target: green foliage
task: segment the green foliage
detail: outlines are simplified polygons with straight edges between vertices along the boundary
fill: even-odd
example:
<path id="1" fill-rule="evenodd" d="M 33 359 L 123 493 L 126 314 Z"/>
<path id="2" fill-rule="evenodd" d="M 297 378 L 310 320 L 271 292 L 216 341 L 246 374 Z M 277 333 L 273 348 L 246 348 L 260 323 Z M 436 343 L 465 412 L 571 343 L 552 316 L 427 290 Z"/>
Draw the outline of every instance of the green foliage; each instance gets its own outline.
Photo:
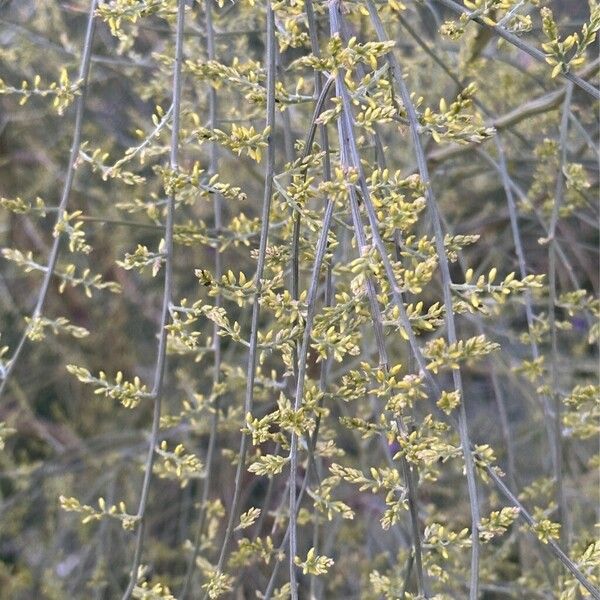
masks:
<path id="1" fill-rule="evenodd" d="M 105 373 L 100 371 L 98 377 L 93 376 L 87 369 L 73 365 L 67 365 L 67 371 L 76 377 L 80 382 L 96 386 L 94 392 L 95 395 L 103 395 L 109 398 L 117 400 L 126 408 L 135 408 L 147 393 L 147 388 L 137 376 L 131 382 L 123 379 L 123 374 L 121 371 L 117 372 L 114 383 L 109 382 Z"/>
<path id="2" fill-rule="evenodd" d="M 0 150 L 3 277 L 0 286 L 3 345 L 0 349 L 0 562 L 0 598 L 137 598 L 145 600 L 200 598 L 354 598 L 399 600 L 506 597 L 576 599 L 598 595 L 600 546 L 593 536 L 599 471 L 600 394 L 597 379 L 600 302 L 597 297 L 597 59 L 600 8 L 595 1 L 479 0 L 416 2 L 353 0 L 226 1 L 136 0 L 41 2 L 0 2 Z"/>
<path id="3" fill-rule="evenodd" d="M 323 575 L 327 574 L 328 570 L 334 563 L 333 559 L 325 556 L 320 556 L 316 554 L 314 548 L 310 548 L 304 561 L 297 557 L 294 558 L 295 562 L 302 570 L 303 574 L 319 575 Z"/>

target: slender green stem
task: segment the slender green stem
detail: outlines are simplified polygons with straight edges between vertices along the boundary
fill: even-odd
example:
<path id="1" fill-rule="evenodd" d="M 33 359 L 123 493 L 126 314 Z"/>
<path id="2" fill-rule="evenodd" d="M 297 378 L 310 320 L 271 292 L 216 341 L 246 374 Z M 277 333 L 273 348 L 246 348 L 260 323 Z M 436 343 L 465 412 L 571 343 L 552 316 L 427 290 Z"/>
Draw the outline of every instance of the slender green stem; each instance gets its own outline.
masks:
<path id="1" fill-rule="evenodd" d="M 552 393 L 554 397 L 554 457 L 555 479 L 557 495 L 559 520 L 562 524 L 561 539 L 568 548 L 570 538 L 569 513 L 565 494 L 563 476 L 562 400 L 560 391 L 558 362 L 559 360 L 556 315 L 557 287 L 556 276 L 556 229 L 562 204 L 564 199 L 565 180 L 563 172 L 567 158 L 567 143 L 570 107 L 573 90 L 573 84 L 568 84 L 563 106 L 559 137 L 559 158 L 554 203 L 548 233 L 548 317 L 550 333 L 550 364 Z"/>
<path id="2" fill-rule="evenodd" d="M 199 551 L 207 514 L 207 505 L 211 484 L 218 431 L 220 396 L 217 396 L 212 406 L 212 412 L 208 445 L 206 456 L 206 471 L 204 479 L 197 526 L 196 536 L 179 600 L 184 600 L 188 596 Z M 212 0 L 205 0 L 205 19 L 207 50 L 208 60 L 215 60 L 216 56 Z M 214 352 L 213 363 L 213 390 L 217 388 L 221 380 L 221 339 L 218 325 L 214 322 L 213 329 L 212 347 Z M 214 86 L 208 85 L 209 127 L 215 130 L 218 120 L 218 103 L 217 92 Z M 223 224 L 223 218 L 222 195 L 217 192 L 213 196 L 214 229 L 220 231 Z M 211 178 L 218 170 L 218 148 L 217 143 L 213 141 L 210 145 L 208 174 Z M 215 249 L 214 266 L 214 276 L 216 280 L 220 280 L 223 270 L 221 249 L 218 245 Z M 218 292 L 215 298 L 215 307 L 221 307 L 223 303 L 222 293 Z"/>
<path id="3" fill-rule="evenodd" d="M 419 135 L 419 124 L 415 109 L 401 71 L 400 66 L 393 53 L 388 53 L 387 57 L 392 75 L 407 113 L 419 174 L 422 182 L 426 187 L 425 195 L 430 218 L 433 225 L 435 242 L 441 274 L 445 315 L 446 331 L 450 345 L 457 343 L 457 336 L 451 292 L 452 283 L 438 208 L 432 191 L 426 159 Z M 460 395 L 458 426 L 465 466 L 471 513 L 471 571 L 469 592 L 471 600 L 477 600 L 479 593 L 479 527 L 480 515 L 474 463 L 470 450 L 471 445 L 467 422 L 461 373 L 459 368 L 452 370 L 454 388 Z M 388 39 L 374 4 L 370 0 L 366 0 L 370 16 L 380 42 Z"/>
<path id="4" fill-rule="evenodd" d="M 169 313 L 172 297 L 174 263 L 173 248 L 173 241 L 175 202 L 175 191 L 168 197 L 164 247 L 165 267 L 162 307 L 158 335 L 159 339 L 154 374 L 154 380 L 150 397 L 154 402 L 152 423 L 149 446 L 144 471 L 144 478 L 137 512 L 138 526 L 133 562 L 128 585 L 123 595 L 123 600 L 129 600 L 136 585 L 143 547 L 147 516 L 146 512 L 154 462 L 156 445 L 158 441 L 163 390 L 166 367 L 166 359 Z M 170 154 L 170 168 L 176 173 L 179 168 L 179 139 L 182 85 L 183 33 L 185 21 L 185 0 L 178 0 L 175 58 L 173 70 L 173 119 Z"/>
<path id="5" fill-rule="evenodd" d="M 76 101 L 76 109 L 74 129 L 69 159 L 61 196 L 56 215 L 55 226 L 62 221 L 70 199 L 81 142 L 82 130 L 86 97 L 90 73 L 92 51 L 95 29 L 95 12 L 98 0 L 91 0 L 89 9 L 87 25 L 79 72 L 80 94 Z M 50 287 L 51 282 L 59 257 L 62 235 L 55 235 L 45 270 L 43 279 L 31 317 L 32 321 L 41 316 L 43 311 Z M 4 371 L 0 386 L 0 398 L 6 388 L 7 381 L 11 376 L 28 339 L 29 328 L 25 329 Z"/>
<path id="6" fill-rule="evenodd" d="M 271 3 L 267 2 L 266 16 L 267 24 L 267 87 L 266 126 L 270 128 L 267 150 L 267 162 L 265 171 L 263 205 L 261 217 L 261 230 L 255 279 L 256 290 L 253 301 L 248 361 L 246 393 L 244 403 L 244 414 L 252 413 L 254 396 L 254 384 L 256 376 L 258 341 L 258 328 L 260 312 L 260 296 L 265 263 L 269 228 L 269 222 L 275 164 L 275 146 L 274 142 L 275 110 L 276 50 L 274 15 Z M 234 485 L 234 491 L 225 533 L 216 569 L 218 575 L 222 573 L 229 547 L 232 538 L 240 502 L 242 487 L 242 476 L 246 467 L 245 463 L 248 446 L 248 435 L 242 432 Z"/>
<path id="7" fill-rule="evenodd" d="M 499 25 L 493 25 L 479 16 L 470 13 L 464 9 L 464 7 L 452 0 L 434 0 L 445 6 L 457 14 L 464 15 L 470 20 L 472 20 L 480 25 L 491 29 L 494 33 L 533 58 L 541 64 L 546 64 L 546 55 L 541 51 L 525 42 L 516 35 Z M 568 71 L 561 73 L 561 76 L 576 85 L 596 100 L 600 100 L 600 91 L 579 76 Z"/>

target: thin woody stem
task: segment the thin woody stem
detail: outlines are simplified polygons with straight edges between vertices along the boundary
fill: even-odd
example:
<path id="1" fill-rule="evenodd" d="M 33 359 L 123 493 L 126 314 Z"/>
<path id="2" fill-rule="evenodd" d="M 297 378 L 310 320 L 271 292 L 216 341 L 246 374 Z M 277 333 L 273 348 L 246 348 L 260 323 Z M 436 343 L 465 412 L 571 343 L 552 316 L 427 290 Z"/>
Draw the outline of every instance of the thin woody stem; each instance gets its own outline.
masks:
<path id="1" fill-rule="evenodd" d="M 570 107 L 574 85 L 568 84 L 563 106 L 559 137 L 559 159 L 558 163 L 555 196 L 548 234 L 548 285 L 549 289 L 548 306 L 548 316 L 550 333 L 551 357 L 550 363 L 552 392 L 554 399 L 554 474 L 556 486 L 559 520 L 562 524 L 561 539 L 564 545 L 569 546 L 570 535 L 569 514 L 565 493 L 563 477 L 562 400 L 560 392 L 558 365 L 558 340 L 556 318 L 557 284 L 556 279 L 556 229 L 562 204 L 564 198 L 565 180 L 563 172 L 567 159 L 567 143 Z"/>
<path id="2" fill-rule="evenodd" d="M 143 547 L 146 523 L 146 512 L 155 456 L 155 450 L 159 436 L 161 408 L 165 375 L 168 332 L 166 328 L 169 320 L 169 310 L 172 303 L 174 262 L 173 257 L 174 247 L 173 243 L 175 200 L 175 192 L 171 191 L 168 198 L 164 248 L 165 262 L 165 271 L 163 289 L 163 297 L 160 321 L 158 332 L 158 344 L 153 385 L 150 397 L 154 401 L 152 425 L 141 493 L 137 512 L 138 526 L 133 562 L 128 585 L 123 595 L 123 600 L 129 600 L 136 586 Z M 183 47 L 183 33 L 185 21 L 186 0 L 178 0 L 175 58 L 173 70 L 173 118 L 170 153 L 170 169 L 176 173 L 179 168 L 179 137 L 181 106 Z"/>
<path id="3" fill-rule="evenodd" d="M 265 264 L 269 227 L 269 222 L 275 166 L 275 146 L 274 142 L 275 106 L 276 51 L 274 13 L 271 4 L 267 2 L 266 16 L 267 24 L 267 86 L 266 127 L 270 128 L 266 155 L 267 164 L 265 172 L 263 204 L 261 219 L 261 230 L 255 279 L 256 290 L 254 296 L 252 311 L 247 373 L 247 381 L 244 405 L 244 415 L 252 413 L 254 396 L 254 385 L 256 374 L 258 347 L 258 336 L 260 309 L 259 301 Z M 248 438 L 246 433 L 242 433 L 238 455 L 238 460 L 234 484 L 234 491 L 225 533 L 216 569 L 217 574 L 222 573 L 233 534 L 235 522 L 239 508 L 242 488 L 242 477 L 246 467 L 245 463 L 248 446 Z"/>
<path id="4" fill-rule="evenodd" d="M 194 572 L 199 551 L 207 515 L 207 504 L 210 491 L 218 430 L 220 396 L 213 402 L 208 446 L 206 457 L 206 472 L 204 478 L 196 536 L 179 600 L 184 600 L 188 595 Z M 205 19 L 207 50 L 208 60 L 215 60 L 216 55 L 212 0 L 205 0 Z M 214 352 L 213 363 L 213 390 L 218 386 L 221 379 L 221 337 L 219 333 L 219 326 L 215 323 L 213 327 L 212 347 Z M 208 85 L 209 118 L 209 128 L 216 129 L 218 120 L 218 103 L 217 92 L 214 86 Z M 221 193 L 216 192 L 213 198 L 214 227 L 217 232 L 222 228 L 222 214 L 223 210 Z M 210 145 L 208 174 L 209 178 L 217 172 L 218 162 L 218 150 L 217 143 L 213 141 Z M 216 280 L 220 280 L 223 270 L 220 244 L 215 247 L 214 267 Z M 215 299 L 215 307 L 221 307 L 223 303 L 222 295 L 219 291 Z"/>
<path id="5" fill-rule="evenodd" d="M 425 195 L 429 214 L 433 227 L 442 283 L 444 306 L 445 310 L 444 315 L 449 345 L 456 344 L 457 337 L 451 291 L 452 284 L 442 228 L 437 205 L 432 189 L 425 155 L 419 134 L 419 124 L 415 109 L 401 72 L 400 65 L 391 51 L 387 56 L 393 80 L 398 89 L 409 120 L 411 135 L 419 173 L 422 182 L 426 187 Z M 461 373 L 460 369 L 452 369 L 454 387 L 461 399 L 459 407 L 458 427 L 465 465 L 471 515 L 471 571 L 469 593 L 471 600 L 477 600 L 479 593 L 479 529 L 480 515 L 474 462 L 470 450 L 471 445 L 467 422 Z M 371 0 L 367 0 L 368 10 L 379 40 L 384 42 L 388 39 L 374 4 Z"/>
<path id="6" fill-rule="evenodd" d="M 80 93 L 76 101 L 76 109 L 74 129 L 69 159 L 60 201 L 58 206 L 54 229 L 63 219 L 70 200 L 80 148 L 85 105 L 91 65 L 92 51 L 95 29 L 95 12 L 98 0 L 91 0 L 89 9 L 87 25 L 79 72 L 79 87 Z M 43 311 L 50 287 L 51 280 L 58 262 L 61 244 L 63 236 L 57 233 L 52 243 L 42 282 L 31 317 L 31 322 L 41 316 Z M 23 333 L 4 371 L 0 386 L 0 398 L 28 340 L 29 326 Z"/>
<path id="7" fill-rule="evenodd" d="M 497 35 L 527 54 L 542 64 L 546 64 L 546 55 L 541 51 L 525 42 L 519 37 L 498 24 L 493 25 L 479 16 L 470 13 L 453 0 L 434 0 L 445 6 L 457 14 L 464 15 L 470 20 L 490 29 Z M 561 72 L 561 76 L 574 84 L 596 100 L 600 100 L 600 91 L 595 87 L 577 75 L 569 71 Z"/>

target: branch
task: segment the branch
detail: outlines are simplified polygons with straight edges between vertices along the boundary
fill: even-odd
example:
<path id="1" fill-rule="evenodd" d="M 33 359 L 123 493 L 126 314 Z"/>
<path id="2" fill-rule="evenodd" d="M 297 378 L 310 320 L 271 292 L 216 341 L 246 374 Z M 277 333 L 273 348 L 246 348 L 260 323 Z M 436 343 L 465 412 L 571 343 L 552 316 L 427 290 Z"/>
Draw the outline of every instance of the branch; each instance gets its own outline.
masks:
<path id="1" fill-rule="evenodd" d="M 188 565 L 183 587 L 179 596 L 179 600 L 185 600 L 188 594 L 200 548 L 201 541 L 207 514 L 206 507 L 208 500 L 215 453 L 218 428 L 220 396 L 214 400 L 206 459 L 206 467 L 199 513 L 196 537 Z M 219 385 L 221 378 L 221 338 L 218 325 L 213 323 L 213 390 Z M 215 50 L 215 34 L 212 15 L 212 0 L 206 0 L 205 5 L 205 20 L 207 51 L 208 60 L 214 60 L 216 55 Z M 214 130 L 217 126 L 218 116 L 217 89 L 209 83 L 208 88 L 209 114 L 209 128 Z M 222 198 L 220 193 L 216 192 L 213 197 L 214 229 L 219 232 L 222 228 Z M 210 179 L 217 171 L 218 163 L 218 147 L 215 140 L 210 145 L 210 152 L 209 165 L 207 173 Z M 223 273 L 221 244 L 216 244 L 214 257 L 215 279 L 219 281 Z M 223 300 L 220 290 L 215 299 L 215 307 L 221 307 Z"/>
<path id="2" fill-rule="evenodd" d="M 254 294 L 247 371 L 247 381 L 244 405 L 244 415 L 252 413 L 254 396 L 254 385 L 256 374 L 260 304 L 259 300 L 262 287 L 262 281 L 266 257 L 275 162 L 275 150 L 274 137 L 275 115 L 276 46 L 274 14 L 269 0 L 266 8 L 267 30 L 267 78 L 266 93 L 267 97 L 266 114 L 266 127 L 270 127 L 267 150 L 267 164 L 265 174 L 263 204 L 261 219 L 261 230 L 255 279 L 256 290 Z M 248 448 L 248 438 L 246 433 L 242 433 L 235 479 L 234 492 L 227 525 L 216 570 L 217 574 L 221 574 L 233 534 L 235 522 L 239 508 L 242 487 L 241 482 L 245 467 L 245 461 Z M 204 596 L 205 600 L 208 596 L 208 591 Z"/>
<path id="3" fill-rule="evenodd" d="M 456 328 L 452 303 L 451 288 L 452 284 L 440 218 L 435 198 L 431 187 L 428 169 L 424 151 L 419 135 L 419 125 L 418 118 L 398 62 L 393 53 L 389 52 L 387 56 L 391 74 L 407 112 L 420 178 L 426 189 L 425 193 L 429 215 L 433 225 L 436 248 L 441 274 L 445 312 L 445 321 L 449 343 L 454 345 L 457 341 Z M 471 452 L 461 373 L 460 369 L 452 369 L 454 389 L 459 393 L 461 400 L 459 408 L 458 427 L 464 459 L 471 514 L 471 538 L 472 542 L 471 559 L 470 600 L 477 600 L 479 583 L 479 524 L 480 520 L 474 462 Z M 371 0 L 367 0 L 368 11 L 380 42 L 388 39 L 374 4 Z"/>
<path id="4" fill-rule="evenodd" d="M 492 117 L 488 122 L 487 126 L 492 127 L 498 131 L 509 128 L 529 118 L 549 111 L 558 108 L 565 97 L 567 86 L 558 90 L 551 92 L 527 102 L 503 115 L 496 117 Z M 428 154 L 427 159 L 429 164 L 437 164 L 449 159 L 471 151 L 476 144 L 467 144 L 441 148 Z M 581 71 L 581 76 L 586 78 L 594 75 L 600 66 L 600 59 L 596 59 Z"/>
<path id="5" fill-rule="evenodd" d="M 81 144 L 81 136 L 85 102 L 90 70 L 92 51 L 92 45 L 95 29 L 95 11 L 97 0 L 91 0 L 79 75 L 80 87 L 81 92 L 77 100 L 74 130 L 68 167 L 55 222 L 55 227 L 63 219 L 69 200 L 72 188 L 77 160 Z M 45 271 L 44 277 L 30 321 L 34 322 L 42 313 L 48 293 L 52 276 L 58 261 L 61 240 L 62 236 L 57 235 L 53 242 Z M 24 348 L 28 338 L 29 326 L 23 333 L 4 372 L 0 387 L 0 398 L 4 391 L 8 380 Z"/>
<path id="6" fill-rule="evenodd" d="M 563 459 L 562 454 L 563 447 L 562 438 L 562 400 L 559 393 L 558 364 L 558 341 L 556 319 L 557 281 L 556 280 L 556 228 L 559 218 L 559 211 L 564 199 L 564 192 L 565 184 L 563 171 L 567 158 L 567 142 L 570 107 L 573 89 L 573 84 L 568 84 L 563 106 L 559 137 L 559 161 L 557 173 L 555 196 L 548 234 L 548 284 L 549 288 L 548 303 L 548 315 L 551 344 L 551 382 L 554 399 L 554 474 L 556 485 L 559 520 L 563 525 L 561 539 L 568 544 L 570 536 L 569 531 L 568 509 L 565 496 L 562 468 Z"/>
<path id="7" fill-rule="evenodd" d="M 150 441 L 146 460 L 141 494 L 137 514 L 139 522 L 133 562 L 128 585 L 123 595 L 123 600 L 129 600 L 136 585 L 143 547 L 146 519 L 146 511 L 155 455 L 155 449 L 158 442 L 162 397 L 166 363 L 166 356 L 168 332 L 166 328 L 169 318 L 169 309 L 171 304 L 173 281 L 173 242 L 175 199 L 175 190 L 168 197 L 165 231 L 165 270 L 162 307 L 158 335 L 159 339 L 158 343 L 153 386 L 150 396 L 154 402 Z M 175 59 L 173 69 L 173 118 L 170 155 L 170 167 L 174 172 L 178 172 L 179 139 L 181 104 L 183 48 L 183 35 L 185 20 L 186 0 L 178 0 Z"/>
<path id="8" fill-rule="evenodd" d="M 434 0 L 448 8 L 457 14 L 464 15 L 469 19 L 492 30 L 498 35 L 542 64 L 546 64 L 546 57 L 544 53 L 520 39 L 518 36 L 498 25 L 492 25 L 485 20 L 483 18 L 465 11 L 463 7 L 452 0 Z M 560 74 L 565 78 L 576 85 L 596 100 L 600 100 L 600 92 L 599 90 L 577 75 L 568 71 Z"/>

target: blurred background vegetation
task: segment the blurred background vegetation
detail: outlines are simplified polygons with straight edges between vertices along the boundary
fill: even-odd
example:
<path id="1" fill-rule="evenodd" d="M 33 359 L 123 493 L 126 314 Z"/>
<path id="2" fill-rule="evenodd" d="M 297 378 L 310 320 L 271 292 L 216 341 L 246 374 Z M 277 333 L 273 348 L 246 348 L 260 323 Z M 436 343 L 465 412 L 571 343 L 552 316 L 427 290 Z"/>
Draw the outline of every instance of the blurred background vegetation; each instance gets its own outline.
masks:
<path id="1" fill-rule="evenodd" d="M 52 319 L 62 316 L 92 333 L 83 338 L 47 331 L 45 339 L 26 345 L 0 403 L 0 421 L 12 430 L 0 452 L 0 599 L 118 598 L 125 587 L 132 558 L 132 534 L 110 519 L 82 526 L 77 515 L 60 510 L 58 496 L 63 494 L 95 506 L 100 496 L 110 505 L 125 499 L 130 513 L 137 502 L 152 410 L 150 402 L 129 410 L 93 391 L 65 372 L 68 364 L 151 382 L 161 306 L 161 277 L 117 265 L 140 244 L 157 253 L 162 235 L 162 181 L 153 166 L 167 163 L 170 133 L 165 128 L 150 146 L 146 162 L 124 165 L 136 177 L 102 177 L 102 164 L 80 155 L 68 211 L 80 211 L 90 254 L 62 252 L 59 264 L 73 263 L 120 285 L 120 294 L 101 288 L 88 297 L 81 286 L 51 287 L 43 314 Z M 436 111 L 441 97 L 450 103 L 461 89 L 432 56 L 433 51 L 458 81 L 477 83 L 477 98 L 488 110 L 480 119 L 499 130 L 518 206 L 520 231 L 530 274 L 548 273 L 548 248 L 542 244 L 553 211 L 565 80 L 549 78 L 550 69 L 471 23 L 458 41 L 439 34 L 444 22 L 455 17 L 439 3 L 406 1 L 406 11 L 386 13 L 386 27 L 406 70 L 408 88 Z M 51 95 L 28 95 L 20 83 L 40 77 L 39 89 L 46 89 L 66 71 L 69 85 L 76 82 L 89 5 L 84 0 L 12 0 L 0 6 L 0 192 L 0 247 L 29 251 L 43 265 L 50 249 L 56 212 L 12 211 L 7 198 L 58 206 L 72 141 L 74 112 L 72 98 L 59 116 Z M 111 165 L 152 131 L 157 105 L 166 111 L 171 103 L 175 2 L 115 3 L 153 9 L 132 23 L 124 19 L 120 40 L 98 16 L 83 126 L 84 153 L 91 158 L 96 148 L 110 155 L 103 165 Z M 558 360 L 560 391 L 566 395 L 578 384 L 597 383 L 597 344 L 589 343 L 598 289 L 598 104 L 575 86 L 569 109 L 568 164 L 577 164 L 555 232 L 560 254 L 556 271 L 558 292 L 585 290 L 586 299 L 573 308 L 558 306 L 559 333 Z M 503 183 L 489 158 L 498 159 L 493 137 L 478 144 L 426 141 L 432 180 L 448 232 L 481 236 L 477 244 L 465 248 L 461 259 L 479 275 L 496 266 L 503 276 L 519 269 Z M 536 386 L 513 370 L 530 357 L 524 304 L 516 301 L 485 321 L 485 332 L 503 347 L 493 358 L 511 432 L 518 492 L 531 484 L 528 506 L 551 506 L 546 434 Z M 406 535 L 380 535 L 381 498 L 349 487 L 343 498 L 360 515 L 351 526 L 336 520 L 330 550 L 337 561 L 320 598 L 383 598 L 367 575 L 374 567 L 402 576 L 406 564 L 387 566 L 387 556 L 407 558 Z M 153 478 L 144 561 L 175 593 L 184 577 L 202 482 L 195 478 L 183 489 L 177 479 Z M 224 269 L 254 273 L 265 164 L 220 148 L 219 180 L 240 188 L 247 200 L 224 202 L 224 219 L 231 238 L 223 252 Z M 559 598 L 549 556 L 531 538 L 517 536 L 521 545 L 501 544 L 485 555 L 482 570 L 483 598 Z M 565 484 L 574 536 L 571 548 L 580 553 L 595 539 L 598 504 L 597 434 L 579 440 L 564 427 Z M 216 251 L 206 239 L 214 235 L 212 202 L 191 200 L 177 208 L 175 300 L 203 296 L 194 269 L 212 269 Z M 228 1 L 214 8 L 217 60 L 264 63 L 265 11 L 261 3 Z M 0 271 L 0 325 L 5 364 L 17 344 L 36 299 L 43 274 L 2 259 Z M 473 443 L 492 445 L 505 472 L 508 458 L 487 359 L 470 367 L 464 388 Z M 179 415 L 183 401 L 211 395 L 211 353 L 179 351 L 171 348 L 162 413 Z M 420 482 L 424 524 L 434 518 L 457 531 L 469 525 L 469 506 L 459 467 L 441 471 L 437 482 Z M 247 355 L 240 343 L 222 338 L 226 392 L 223 396 L 219 448 L 237 452 Z M 305 101 L 276 114 L 276 173 L 300 153 L 292 145 L 305 137 L 313 105 Z M 264 128 L 264 103 L 249 103 L 242 89 L 225 85 L 219 88 L 220 126 L 228 132 L 231 122 Z M 416 171 L 406 125 L 380 127 L 390 165 L 407 176 Z M 170 429 L 166 437 L 183 442 L 203 460 L 207 450 L 210 411 L 199 419 L 185 419 Z M 184 54 L 187 61 L 207 60 L 203 4 L 193 2 L 187 17 Z M 207 125 L 209 83 L 185 69 L 183 113 L 200 115 L 201 125 Z M 549 1 L 563 37 L 580 29 L 591 13 L 585 0 Z M 228 453 L 217 452 L 210 496 L 230 505 L 234 471 Z M 359 469 L 372 463 L 376 448 L 341 428 L 334 438 Z M 498 3 L 499 15 L 516 6 L 534 19 L 526 40 L 538 48 L 543 40 L 538 2 Z M 279 79 L 293 95 L 299 74 L 285 68 L 309 50 L 305 46 L 284 48 L 280 55 Z M 236 597 L 250 598 L 265 585 L 273 565 L 249 568 Z M 241 506 L 262 506 L 270 481 L 246 474 Z M 363 41 L 375 39 L 368 18 L 349 2 L 347 17 L 354 35 Z M 196 160 L 206 169 L 209 145 L 182 144 L 181 167 L 189 170 Z M 228 315 L 248 332 L 249 308 L 228 303 Z M 260 414 L 276 402 L 279 390 L 259 385 Z M 547 296 L 535 297 L 540 328 L 547 322 Z M 209 343 L 213 327 L 206 319 L 198 325 L 201 347 Z M 389 342 L 399 362 L 410 363 L 403 341 Z M 274 478 L 273 506 L 285 495 L 285 478 Z M 593 43 L 582 69 L 597 70 L 597 45 Z M 287 38 L 283 7 L 277 21 L 280 48 Z M 467 597 L 463 582 L 449 587 L 449 597 Z M 466 315 L 462 330 L 476 332 L 477 316 Z M 418 295 L 428 305 L 440 299 L 438 289 Z M 481 500 L 490 509 L 497 507 L 498 496 L 493 490 Z M 323 41 L 328 35 L 326 10 L 318 14 Z M 298 93 L 312 96 L 310 70 Z M 540 331 L 541 348 L 548 352 L 549 334 Z M 309 263 L 303 263 L 302 282 L 308 281 Z M 367 145 L 364 157 L 373 161 L 376 154 Z M 306 233 L 306 246 L 314 245 L 315 235 Z M 461 281 L 461 269 L 454 264 L 452 274 Z M 273 358 L 262 371 L 279 368 Z M 373 352 L 360 356 L 376 365 Z M 540 383 L 551 383 L 548 370 Z"/>

